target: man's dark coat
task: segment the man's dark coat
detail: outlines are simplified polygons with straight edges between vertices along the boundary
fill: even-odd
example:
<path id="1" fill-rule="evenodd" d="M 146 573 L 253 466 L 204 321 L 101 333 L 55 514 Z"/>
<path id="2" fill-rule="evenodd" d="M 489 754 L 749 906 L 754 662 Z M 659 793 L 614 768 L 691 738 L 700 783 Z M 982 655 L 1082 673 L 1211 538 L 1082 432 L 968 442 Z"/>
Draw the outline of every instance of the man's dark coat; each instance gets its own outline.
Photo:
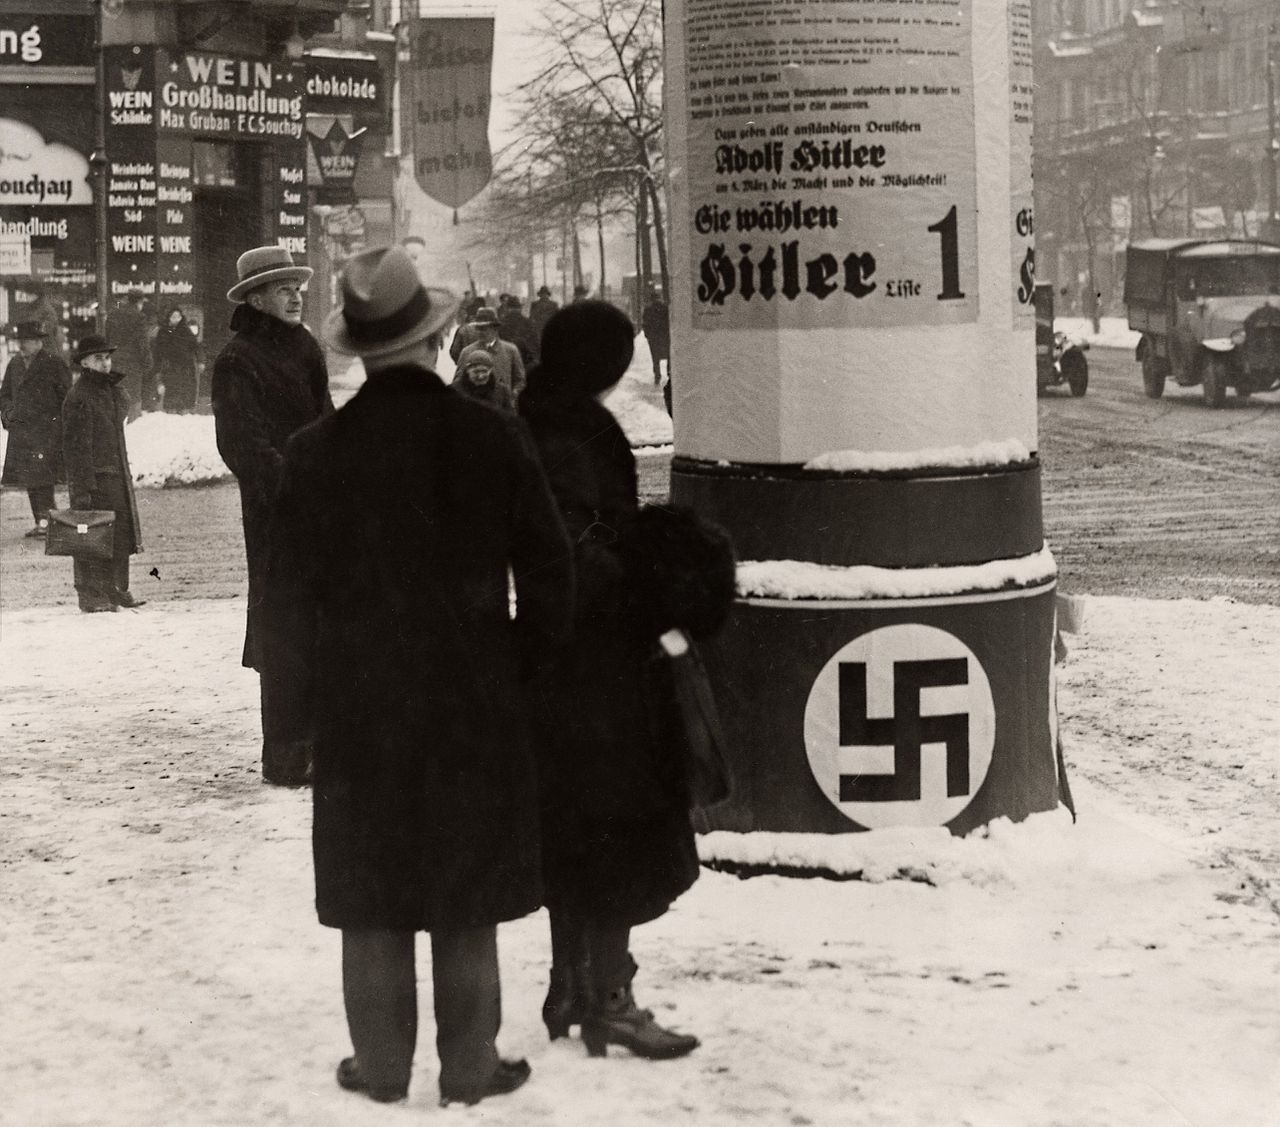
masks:
<path id="1" fill-rule="evenodd" d="M 249 586 L 246 636 L 242 660 L 245 667 L 262 668 L 257 638 L 267 559 L 267 527 L 271 505 L 279 480 L 286 443 L 294 432 L 333 409 L 328 389 L 328 372 L 321 347 L 304 325 L 292 326 L 242 303 L 232 316 L 231 327 L 235 332 L 216 358 L 212 379 L 212 400 L 219 454 L 239 481 Z"/>
<path id="2" fill-rule="evenodd" d="M 636 605 L 637 588 L 629 577 L 625 553 L 638 512 L 635 460 L 626 437 L 609 411 L 591 396 L 558 396 L 537 385 L 537 369 L 518 408 L 532 433 L 575 548 L 578 594 L 572 640 L 534 682 L 534 714 L 544 812 L 543 841 L 548 904 L 606 923 L 631 926 L 659 916 L 697 879 L 698 861 L 688 814 L 689 800 L 678 752 L 680 735 L 670 683 L 644 609 Z"/>
<path id="3" fill-rule="evenodd" d="M 0 421 L 9 434 L 1 480 L 4 484 L 33 488 L 50 486 L 65 480 L 62 447 L 62 405 L 73 380 L 62 358 L 50 353 L 48 344 L 30 358 L 18 354 L 9 361 L 0 390 Z"/>
<path id="4" fill-rule="evenodd" d="M 424 367 L 406 366 L 373 373 L 348 405 L 297 434 L 290 442 L 272 532 L 265 638 L 266 675 L 291 690 L 279 707 L 288 738 L 314 738 L 314 856 L 319 920 L 332 927 L 437 930 L 486 925 L 528 914 L 542 903 L 536 781 L 520 667 L 568 630 L 572 615 L 572 553 L 532 445 L 520 421 L 452 391 Z M 518 618 L 510 620 L 508 567 L 514 580 Z"/>
<path id="5" fill-rule="evenodd" d="M 62 420 L 65 456 L 71 509 L 98 507 L 108 478 L 118 479 L 123 488 L 113 490 L 125 503 L 116 510 L 116 552 L 123 558 L 142 551 L 141 525 L 125 441 L 125 423 L 130 405 L 128 395 L 121 385 L 126 378 L 125 372 L 102 373 L 84 367 L 63 403 Z"/>

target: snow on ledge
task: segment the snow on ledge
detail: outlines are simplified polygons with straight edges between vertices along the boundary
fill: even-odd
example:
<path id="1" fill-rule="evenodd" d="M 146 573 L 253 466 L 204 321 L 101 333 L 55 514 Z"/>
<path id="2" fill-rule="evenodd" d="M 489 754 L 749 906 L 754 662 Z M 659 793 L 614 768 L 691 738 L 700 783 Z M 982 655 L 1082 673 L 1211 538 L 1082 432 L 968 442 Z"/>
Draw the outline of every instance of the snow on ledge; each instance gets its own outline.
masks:
<path id="1" fill-rule="evenodd" d="M 1056 577 L 1056 565 L 1048 546 L 1031 555 L 973 565 L 928 568 L 885 568 L 869 566 L 844 567 L 791 560 L 745 561 L 737 565 L 737 586 L 739 597 L 845 600 L 922 598 L 1037 586 Z"/>
<path id="2" fill-rule="evenodd" d="M 855 449 L 826 452 L 818 455 L 803 464 L 805 469 L 851 473 L 881 473 L 943 468 L 993 468 L 1028 462 L 1031 458 L 1030 452 L 1020 440 L 1010 440 L 985 442 L 972 447 L 955 446 L 938 448 L 926 448 L 910 451 L 866 451 Z"/>

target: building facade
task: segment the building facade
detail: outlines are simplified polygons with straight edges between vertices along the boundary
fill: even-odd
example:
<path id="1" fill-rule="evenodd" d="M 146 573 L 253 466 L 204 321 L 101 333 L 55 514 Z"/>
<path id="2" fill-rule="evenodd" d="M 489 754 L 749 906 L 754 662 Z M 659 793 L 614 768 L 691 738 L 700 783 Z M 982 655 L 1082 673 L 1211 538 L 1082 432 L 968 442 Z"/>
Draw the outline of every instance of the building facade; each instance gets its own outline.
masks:
<path id="1" fill-rule="evenodd" d="M 237 255 L 256 244 L 279 243 L 321 271 L 308 319 L 322 317 L 329 305 L 329 259 L 348 253 L 369 231 L 353 210 L 364 196 L 373 212 L 390 206 L 390 178 L 380 176 L 389 124 L 393 45 L 370 35 L 368 5 L 355 0 L 112 0 L 25 0 L 26 11 L 0 15 L 0 320 L 15 321 L 42 295 L 60 309 L 72 340 L 119 301 L 142 293 L 154 315 L 176 305 L 199 328 L 207 354 L 219 348 L 228 334 L 226 291 L 236 280 Z"/>
<path id="2" fill-rule="evenodd" d="M 1206 5 L 1185 0 L 1036 0 L 1035 173 L 1038 276 L 1055 283 L 1059 305 L 1082 313 L 1119 311 L 1124 248 L 1130 240 L 1153 236 L 1219 237 L 1279 237 L 1275 180 L 1277 176 L 1275 67 L 1280 41 L 1280 7 L 1272 0 L 1222 0 Z"/>

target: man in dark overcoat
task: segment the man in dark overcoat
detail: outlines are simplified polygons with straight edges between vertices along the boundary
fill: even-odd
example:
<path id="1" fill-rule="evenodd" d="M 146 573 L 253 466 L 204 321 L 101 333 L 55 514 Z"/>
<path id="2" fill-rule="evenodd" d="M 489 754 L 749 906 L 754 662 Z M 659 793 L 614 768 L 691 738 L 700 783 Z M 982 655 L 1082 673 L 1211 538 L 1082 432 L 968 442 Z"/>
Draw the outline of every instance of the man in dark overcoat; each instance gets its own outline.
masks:
<path id="1" fill-rule="evenodd" d="M 230 325 L 235 334 L 216 357 L 212 378 L 212 402 L 219 453 L 239 482 L 248 574 L 247 628 L 241 663 L 260 672 L 264 782 L 279 785 L 303 785 L 308 781 L 309 751 L 305 744 L 282 740 L 273 724 L 277 686 L 263 672 L 258 635 L 267 559 L 267 525 L 288 438 L 301 427 L 332 411 L 327 368 L 321 347 L 302 321 L 303 299 L 300 286 L 312 277 L 311 268 L 295 265 L 287 249 L 267 245 L 243 253 L 237 263 L 239 282 L 228 291 L 228 299 L 237 304 Z"/>
<path id="2" fill-rule="evenodd" d="M 655 289 L 651 289 L 642 316 L 642 326 L 650 351 L 655 386 L 659 386 L 662 381 L 661 361 L 669 361 L 670 353 L 670 334 L 668 306 Z"/>
<path id="3" fill-rule="evenodd" d="M 155 392 L 149 321 L 145 311 L 145 295 L 136 291 L 126 296 L 107 316 L 105 330 L 108 339 L 115 342 L 119 353 L 116 363 L 125 376 L 121 388 L 130 399 L 129 421 L 137 418 L 144 408 L 149 409 L 154 406 Z"/>
<path id="4" fill-rule="evenodd" d="M 141 526 L 125 440 L 125 424 L 129 411 L 129 398 L 121 385 L 126 375 L 123 369 L 113 370 L 113 348 L 103 336 L 89 335 L 78 342 L 72 357 L 81 370 L 62 407 L 62 424 L 71 508 L 83 510 L 112 510 L 115 514 L 113 553 L 111 561 L 74 560 L 73 575 L 80 609 L 87 613 L 141 607 L 146 600 L 136 598 L 129 592 L 129 555 L 142 551 Z"/>
<path id="5" fill-rule="evenodd" d="M 537 290 L 537 299 L 530 304 L 529 317 L 532 324 L 535 336 L 540 343 L 542 331 L 550 317 L 559 309 L 559 304 L 552 299 L 550 288 L 544 285 Z"/>
<path id="6" fill-rule="evenodd" d="M 444 328 L 459 304 L 449 291 L 423 285 L 402 247 L 358 253 L 343 268 L 343 306 L 325 322 L 327 344 L 362 357 L 368 380 L 344 408 L 297 433 L 289 443 L 274 519 L 266 607 L 266 672 L 291 689 L 282 716 L 293 736 L 314 732 L 314 856 L 319 922 L 342 930 L 344 998 L 354 1054 L 339 1065 L 338 1083 L 378 1100 L 397 1100 L 407 1093 L 416 1036 L 415 931 L 430 931 L 441 1100 L 471 1102 L 512 1091 L 528 1078 L 528 1064 L 499 1059 L 500 999 L 495 924 L 530 913 L 541 904 L 537 787 L 520 674 L 566 633 L 572 616 L 572 551 L 532 444 L 520 420 L 451 391 L 434 371 Z M 515 616 L 509 598 L 508 574 L 514 579 Z"/>
<path id="7" fill-rule="evenodd" d="M 55 508 L 55 484 L 66 479 L 63 470 L 61 414 L 63 401 L 73 381 L 62 357 L 46 349 L 47 334 L 38 321 L 22 321 L 15 326 L 15 335 L 20 352 L 9 361 L 0 389 L 0 423 L 9 432 L 1 483 L 26 488 L 34 520 L 33 528 L 26 533 L 26 537 L 43 537 L 47 532 L 49 510 Z"/>

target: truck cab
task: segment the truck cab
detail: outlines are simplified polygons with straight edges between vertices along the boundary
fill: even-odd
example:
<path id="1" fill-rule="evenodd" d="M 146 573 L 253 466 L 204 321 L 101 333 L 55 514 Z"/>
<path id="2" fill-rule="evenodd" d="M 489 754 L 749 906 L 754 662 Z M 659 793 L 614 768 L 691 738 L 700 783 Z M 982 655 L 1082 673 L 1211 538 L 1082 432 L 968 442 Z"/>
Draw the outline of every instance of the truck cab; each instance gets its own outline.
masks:
<path id="1" fill-rule="evenodd" d="M 1200 240 L 1150 239 L 1129 245 L 1126 255 L 1125 299 L 1129 327 L 1142 333 L 1135 357 L 1141 363 L 1144 389 L 1149 398 L 1160 398 L 1168 376 L 1180 386 L 1201 385 L 1205 403 L 1220 408 L 1229 387 L 1240 397 L 1280 387 L 1280 245 L 1251 240 Z"/>

